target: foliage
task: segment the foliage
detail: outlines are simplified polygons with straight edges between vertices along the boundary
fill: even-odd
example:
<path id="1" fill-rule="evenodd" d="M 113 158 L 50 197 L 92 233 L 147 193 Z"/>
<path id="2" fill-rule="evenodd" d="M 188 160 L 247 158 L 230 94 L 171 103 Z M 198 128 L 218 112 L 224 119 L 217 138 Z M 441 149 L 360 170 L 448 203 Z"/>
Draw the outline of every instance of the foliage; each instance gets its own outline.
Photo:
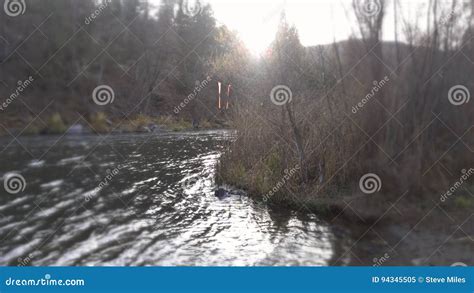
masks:
<path id="1" fill-rule="evenodd" d="M 29 117 L 33 114 L 40 114 L 45 119 L 58 111 L 68 125 L 82 117 L 87 117 L 101 111 L 113 120 L 130 118 L 140 114 L 149 116 L 172 115 L 174 108 L 193 92 L 197 81 L 202 81 L 210 77 L 212 81 L 179 113 L 180 118 L 187 120 L 211 119 L 218 113 L 215 106 L 217 74 L 214 64 L 232 52 L 235 48 L 226 43 L 230 37 L 237 43 L 235 35 L 224 27 L 216 24 L 211 7 L 199 2 L 200 12 L 192 16 L 185 8 L 189 1 L 177 0 L 164 0 L 159 3 L 143 0 L 114 0 L 110 1 L 82 0 L 32 0 L 27 3 L 26 14 L 16 18 L 0 16 L 0 75 L 5 86 L 0 87 L 0 96 L 9 96 L 20 80 L 24 80 L 33 74 L 34 82 L 21 94 L 22 103 L 15 101 L 2 114 L 8 127 L 22 128 L 29 124 L 28 120 L 16 121 L 15 116 Z M 92 98 L 93 90 L 100 85 L 108 85 L 113 89 L 115 96 L 113 103 L 103 106 L 96 105 Z M 14 52 L 21 45 L 21 55 Z M 105 125 L 98 125 L 101 131 L 105 129 Z M 32 67 L 39 71 L 32 73 Z M 224 30 L 226 37 L 221 37 Z"/>
<path id="2" fill-rule="evenodd" d="M 105 133 L 109 131 L 109 128 L 107 116 L 104 112 L 99 112 L 92 114 L 90 118 L 90 126 L 95 133 Z"/>
<path id="3" fill-rule="evenodd" d="M 43 132 L 44 132 L 48 134 L 60 134 L 64 133 L 67 129 L 67 128 L 60 114 L 59 113 L 55 113 L 48 120 L 47 119 L 46 126 Z"/>
<path id="4" fill-rule="evenodd" d="M 302 167 L 292 179 L 280 191 L 288 201 L 295 200 L 290 194 L 307 197 L 309 201 L 350 190 L 359 195 L 358 181 L 365 173 L 376 173 L 382 178 L 384 195 L 373 199 L 383 201 L 396 199 L 407 191 L 406 201 L 432 196 L 434 200 L 457 179 L 451 171 L 472 166 L 472 152 L 466 144 L 473 143 L 467 134 L 473 122 L 474 108 L 465 105 L 455 106 L 448 99 L 449 89 L 458 84 L 474 89 L 471 77 L 474 67 L 463 57 L 473 55 L 472 23 L 464 20 L 472 13 L 473 6 L 464 6 L 465 10 L 456 9 L 456 2 L 443 6 L 435 1 L 446 11 L 428 10 L 431 27 L 422 35 L 414 36 L 410 30 L 405 32 L 407 42 L 382 42 L 385 2 L 380 7 L 381 11 L 375 15 L 362 14 L 360 7 L 356 9 L 361 35 L 342 42 L 306 48 L 301 45 L 296 29 L 288 24 L 283 14 L 275 39 L 267 55 L 251 68 L 251 74 L 259 82 L 246 81 L 247 92 L 235 112 L 232 123 L 239 133 L 238 140 L 223 157 L 219 171 L 220 180 L 234 183 L 236 164 L 244 169 L 242 182 L 246 189 L 261 196 L 269 191 L 285 175 L 284 171 L 298 164 Z M 270 98 L 272 90 L 279 85 L 284 85 L 291 89 L 292 100 L 277 106 Z M 461 12 L 449 22 L 442 21 L 442 15 L 448 15 L 451 9 Z M 266 162 L 277 153 L 281 167 L 271 164 L 270 173 Z M 409 24 L 413 31 L 422 31 L 414 24 Z M 373 97 L 365 103 L 361 103 L 371 92 Z M 457 199 L 460 205 L 467 205 L 463 199 Z M 461 134 L 464 144 L 458 143 Z M 356 7 L 361 1 L 353 1 Z"/>

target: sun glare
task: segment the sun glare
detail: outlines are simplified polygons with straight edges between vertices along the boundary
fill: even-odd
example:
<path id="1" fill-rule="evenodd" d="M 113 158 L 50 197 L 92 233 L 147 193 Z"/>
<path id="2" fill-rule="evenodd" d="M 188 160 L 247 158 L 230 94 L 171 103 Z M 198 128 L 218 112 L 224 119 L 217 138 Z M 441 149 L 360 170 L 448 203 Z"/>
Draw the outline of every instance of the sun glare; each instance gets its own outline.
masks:
<path id="1" fill-rule="evenodd" d="M 215 15 L 219 22 L 238 32 L 240 36 L 251 52 L 258 55 L 265 51 L 274 39 L 280 17 L 284 11 L 289 23 L 295 25 L 299 32 L 301 41 L 303 45 L 308 46 L 331 43 L 335 38 L 338 40 L 345 38 L 351 33 L 345 25 L 336 25 L 333 20 L 337 18 L 340 24 L 341 20 L 346 18 L 341 2 L 322 0 L 324 1 L 306 0 L 281 0 L 277 1 L 271 0 L 260 0 L 256 1 L 248 0 L 208 0 L 213 8 Z"/>

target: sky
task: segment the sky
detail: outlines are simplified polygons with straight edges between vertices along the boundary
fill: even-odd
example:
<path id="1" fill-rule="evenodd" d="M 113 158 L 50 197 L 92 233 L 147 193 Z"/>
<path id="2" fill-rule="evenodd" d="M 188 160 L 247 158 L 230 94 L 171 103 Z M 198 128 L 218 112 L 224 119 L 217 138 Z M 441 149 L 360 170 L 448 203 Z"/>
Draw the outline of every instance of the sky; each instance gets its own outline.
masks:
<path id="1" fill-rule="evenodd" d="M 281 13 L 284 9 L 289 23 L 294 24 L 298 29 L 302 44 L 307 46 L 311 45 L 331 43 L 336 35 L 336 39 L 345 39 L 349 34 L 352 28 L 347 24 L 345 13 L 338 1 L 330 0 L 323 1 L 307 0 L 207 0 L 213 8 L 216 19 L 220 22 L 225 24 L 230 28 L 237 31 L 242 39 L 253 53 L 258 53 L 263 52 L 274 39 Z"/>
<path id="2" fill-rule="evenodd" d="M 355 23 L 355 17 L 352 7 L 352 0 L 200 0 L 211 4 L 217 20 L 232 29 L 237 31 L 252 53 L 257 54 L 264 52 L 275 36 L 281 13 L 284 9 L 289 23 L 295 25 L 298 30 L 301 42 L 304 46 L 311 46 L 332 43 L 334 39 L 338 41 L 345 40 L 350 36 L 358 33 L 358 29 Z M 426 11 L 427 0 L 400 0 L 399 4 L 403 11 L 405 19 L 418 20 L 423 19 L 423 11 Z M 394 40 L 394 32 L 393 1 L 388 0 L 387 3 L 384 27 L 384 40 Z M 375 3 L 379 0 L 367 0 Z"/>
<path id="3" fill-rule="evenodd" d="M 352 0 L 199 0 L 210 4 L 219 23 L 224 24 L 232 30 L 236 31 L 253 54 L 258 55 L 263 53 L 274 39 L 281 13 L 284 10 L 289 23 L 295 25 L 298 30 L 301 42 L 305 46 L 311 46 L 332 43 L 334 39 L 338 41 L 345 40 L 350 36 L 358 33 L 358 29 L 355 23 L 355 17 L 352 7 Z M 423 23 L 424 13 L 428 0 L 398 0 L 404 13 L 404 18 Z M 383 39 L 389 41 L 394 39 L 393 1 L 389 0 L 387 3 Z M 378 0 L 359 0 L 377 3 Z"/>

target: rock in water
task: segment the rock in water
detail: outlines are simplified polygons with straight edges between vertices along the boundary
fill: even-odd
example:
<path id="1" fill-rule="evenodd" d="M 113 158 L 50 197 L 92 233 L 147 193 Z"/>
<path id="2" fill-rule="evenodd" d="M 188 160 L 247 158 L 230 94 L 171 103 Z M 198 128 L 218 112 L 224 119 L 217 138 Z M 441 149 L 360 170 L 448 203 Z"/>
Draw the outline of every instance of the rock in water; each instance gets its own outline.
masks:
<path id="1" fill-rule="evenodd" d="M 220 199 L 224 199 L 222 198 L 228 197 L 230 196 L 228 191 L 222 188 L 218 188 L 215 192 L 215 196 L 219 198 Z"/>
<path id="2" fill-rule="evenodd" d="M 85 128 L 80 124 L 74 124 L 68 129 L 67 134 L 70 135 L 80 135 L 85 133 Z"/>

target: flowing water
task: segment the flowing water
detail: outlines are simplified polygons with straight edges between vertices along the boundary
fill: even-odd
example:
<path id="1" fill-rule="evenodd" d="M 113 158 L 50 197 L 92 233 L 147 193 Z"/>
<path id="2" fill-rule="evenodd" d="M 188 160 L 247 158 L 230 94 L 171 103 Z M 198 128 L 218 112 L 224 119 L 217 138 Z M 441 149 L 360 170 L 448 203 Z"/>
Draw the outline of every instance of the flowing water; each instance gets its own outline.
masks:
<path id="1" fill-rule="evenodd" d="M 226 130 L 177 134 L 117 135 L 105 138 L 97 136 L 31 137 L 12 142 L 10 138 L 0 141 L 0 176 L 16 171 L 25 178 L 26 190 L 12 195 L 0 187 L 0 265 L 82 265 L 219 265 L 329 265 L 334 258 L 340 260 L 341 245 L 349 241 L 344 231 L 321 220 L 315 215 L 272 209 L 243 195 L 235 194 L 221 200 L 214 195 L 216 165 L 227 143 L 233 139 L 233 133 Z"/>

